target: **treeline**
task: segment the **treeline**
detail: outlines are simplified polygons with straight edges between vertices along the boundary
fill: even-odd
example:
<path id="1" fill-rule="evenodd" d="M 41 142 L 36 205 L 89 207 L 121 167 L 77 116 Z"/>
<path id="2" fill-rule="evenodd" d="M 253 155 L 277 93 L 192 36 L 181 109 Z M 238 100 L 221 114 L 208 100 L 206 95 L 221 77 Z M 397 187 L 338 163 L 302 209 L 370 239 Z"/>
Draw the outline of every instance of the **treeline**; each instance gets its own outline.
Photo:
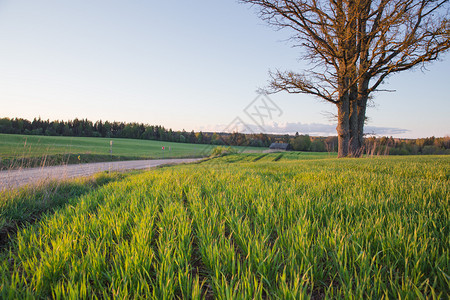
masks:
<path id="1" fill-rule="evenodd" d="M 258 133 L 260 134 L 225 133 L 173 131 L 162 126 L 139 123 L 132 123 L 101 121 L 93 122 L 86 119 L 76 119 L 68 121 L 53 121 L 36 118 L 32 121 L 20 118 L 0 118 L 0 133 L 32 135 L 63 136 L 92 137 L 119 138 L 126 138 L 152 140 L 186 143 L 240 146 L 269 147 L 271 143 L 289 143 L 294 151 L 331 152 L 338 152 L 338 140 L 337 136 L 323 137 L 311 137 L 307 135 L 281 135 Z M 421 139 L 401 139 L 389 137 L 369 137 L 364 139 L 363 154 L 374 155 L 399 155 L 422 154 L 450 154 L 450 137 L 438 138 L 433 137 Z"/>
<path id="2" fill-rule="evenodd" d="M 428 138 L 410 139 L 405 139 L 389 137 L 365 137 L 362 149 L 364 155 L 397 155 L 446 154 L 450 154 L 450 137 L 443 137 L 437 138 L 433 136 Z M 322 137 L 310 137 L 307 135 L 301 135 L 290 139 L 290 143 L 293 149 L 299 151 L 307 151 L 320 152 L 324 151 L 333 152 L 337 152 L 338 146 L 338 138 L 334 136 L 324 138 Z"/>
<path id="3" fill-rule="evenodd" d="M 364 146 L 366 154 L 373 155 L 403 155 L 436 154 L 450 154 L 450 137 L 445 137 L 437 138 L 433 136 L 428 138 L 410 139 L 402 139 L 390 137 L 385 137 L 377 138 L 373 137 L 365 138 Z"/>
<path id="4" fill-rule="evenodd" d="M 218 133 L 198 132 L 174 131 L 159 125 L 151 125 L 140 123 L 133 123 L 101 121 L 93 122 L 86 119 L 77 119 L 66 121 L 53 121 L 36 118 L 32 121 L 20 118 L 0 118 L 0 133 L 32 135 L 61 136 L 92 137 L 119 138 L 126 138 L 152 140 L 176 142 L 186 143 L 243 146 L 267 147 L 273 142 L 279 141 L 278 140 L 266 134 Z"/>

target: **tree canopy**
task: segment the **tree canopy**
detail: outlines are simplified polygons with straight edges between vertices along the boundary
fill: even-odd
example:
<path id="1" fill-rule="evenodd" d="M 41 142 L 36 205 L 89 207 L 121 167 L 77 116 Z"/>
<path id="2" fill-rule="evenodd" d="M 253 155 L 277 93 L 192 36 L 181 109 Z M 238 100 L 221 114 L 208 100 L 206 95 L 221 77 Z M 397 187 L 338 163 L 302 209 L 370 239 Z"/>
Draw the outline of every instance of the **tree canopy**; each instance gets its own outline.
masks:
<path id="1" fill-rule="evenodd" d="M 301 1 L 258 0 L 241 0 L 241 2 L 251 4 L 258 8 L 259 16 L 269 24 L 278 29 L 287 29 L 292 32 L 291 41 L 295 46 L 300 46 L 303 50 L 303 58 L 311 62 L 314 67 L 301 73 L 292 70 L 282 71 L 277 70 L 270 73 L 271 80 L 267 91 L 271 93 L 283 91 L 291 93 L 304 93 L 316 96 L 337 106 L 338 114 L 337 134 L 339 138 L 339 156 L 360 156 L 363 151 L 363 138 L 367 104 L 370 96 L 374 91 L 379 91 L 384 79 L 393 74 L 437 60 L 442 54 L 450 48 L 450 23 L 448 17 L 448 0 L 308 0 Z"/>

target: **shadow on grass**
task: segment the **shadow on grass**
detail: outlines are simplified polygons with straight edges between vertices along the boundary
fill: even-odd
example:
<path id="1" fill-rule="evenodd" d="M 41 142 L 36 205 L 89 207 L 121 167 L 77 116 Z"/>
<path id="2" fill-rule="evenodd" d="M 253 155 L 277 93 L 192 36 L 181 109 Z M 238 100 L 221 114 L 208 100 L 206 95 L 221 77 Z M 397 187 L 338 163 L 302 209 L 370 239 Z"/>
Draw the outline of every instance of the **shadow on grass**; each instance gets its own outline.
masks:
<path id="1" fill-rule="evenodd" d="M 37 157 L 24 157 L 0 158 L 0 171 L 39 167 L 58 166 L 64 165 L 79 164 L 101 162 L 115 162 L 119 161 L 142 160 L 161 159 L 184 158 L 201 158 L 201 155 L 185 155 L 181 157 L 167 155 L 163 157 L 157 155 L 149 156 L 131 156 L 115 155 L 91 154 L 82 153 L 80 154 L 65 154 L 45 155 Z"/>
<path id="2" fill-rule="evenodd" d="M 137 160 L 152 159 L 152 157 L 129 156 L 93 154 L 87 154 L 84 153 L 80 154 L 63 154 L 47 155 L 36 157 L 24 157 L 4 158 L 0 159 L 0 170 L 12 170 L 26 168 L 41 167 L 62 165 L 75 164 L 98 162 L 107 162 L 118 161 Z"/>
<path id="3" fill-rule="evenodd" d="M 253 162 L 257 162 L 257 161 L 262 159 L 263 158 L 269 154 L 267 153 L 265 154 L 261 154 L 263 155 L 258 156 L 251 161 Z"/>
<path id="4" fill-rule="evenodd" d="M 67 204 L 72 203 L 78 198 L 83 195 L 94 191 L 102 186 L 111 182 L 120 180 L 128 176 L 128 173 L 112 173 L 102 172 L 91 177 L 60 182 L 55 181 L 36 187 L 27 187 L 16 190 L 8 191 L 4 191 L 0 193 L 0 251 L 4 250 L 16 234 L 19 229 L 36 222 L 45 214 L 51 214 L 56 212 Z"/>

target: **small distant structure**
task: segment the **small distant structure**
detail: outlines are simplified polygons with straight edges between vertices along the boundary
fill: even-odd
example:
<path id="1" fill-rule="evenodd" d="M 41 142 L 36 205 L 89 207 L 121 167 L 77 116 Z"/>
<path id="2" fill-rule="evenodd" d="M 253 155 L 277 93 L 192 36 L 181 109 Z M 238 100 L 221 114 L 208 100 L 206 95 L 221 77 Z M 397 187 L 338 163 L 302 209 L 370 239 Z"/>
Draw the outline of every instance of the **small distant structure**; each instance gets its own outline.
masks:
<path id="1" fill-rule="evenodd" d="M 293 150 L 290 144 L 286 143 L 272 143 L 269 147 L 270 150 L 287 151 Z"/>

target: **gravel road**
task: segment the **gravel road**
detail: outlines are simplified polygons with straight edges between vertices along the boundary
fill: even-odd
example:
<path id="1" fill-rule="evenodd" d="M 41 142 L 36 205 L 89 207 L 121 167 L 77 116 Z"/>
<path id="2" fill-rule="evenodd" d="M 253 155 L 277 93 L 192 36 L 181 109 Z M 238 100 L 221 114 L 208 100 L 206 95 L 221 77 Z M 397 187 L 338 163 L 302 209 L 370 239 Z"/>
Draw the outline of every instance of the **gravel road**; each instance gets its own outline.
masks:
<path id="1" fill-rule="evenodd" d="M 119 171 L 135 169 L 146 169 L 166 164 L 174 164 L 195 162 L 201 159 L 198 158 L 196 159 L 171 159 L 149 160 L 122 161 L 118 162 L 93 163 L 74 165 L 55 166 L 39 168 L 29 168 L 17 170 L 0 171 L 0 190 L 12 189 L 29 184 L 34 184 L 48 180 L 61 179 L 65 179 L 90 176 L 96 173 L 104 171 Z"/>

